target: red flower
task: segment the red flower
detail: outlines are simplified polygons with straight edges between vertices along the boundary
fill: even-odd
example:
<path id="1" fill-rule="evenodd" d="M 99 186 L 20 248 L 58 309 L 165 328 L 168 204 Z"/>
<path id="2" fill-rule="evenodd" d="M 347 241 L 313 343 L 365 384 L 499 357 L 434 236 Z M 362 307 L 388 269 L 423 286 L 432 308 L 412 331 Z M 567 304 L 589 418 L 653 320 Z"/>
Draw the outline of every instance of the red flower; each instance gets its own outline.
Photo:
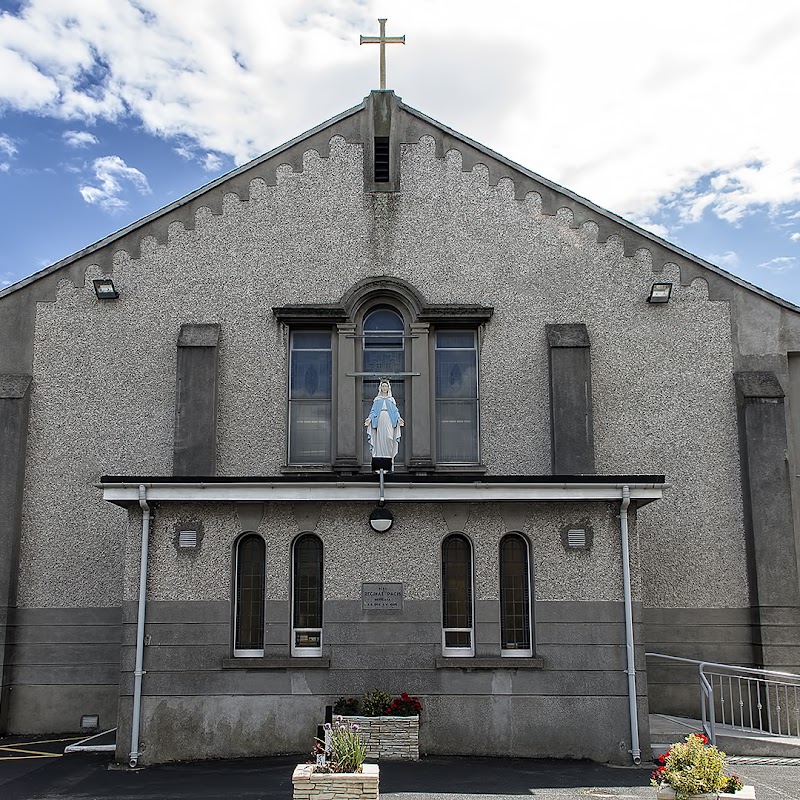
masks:
<path id="1" fill-rule="evenodd" d="M 665 764 L 666 758 L 667 758 L 666 754 L 662 754 L 660 755 L 659 755 L 657 761 L 661 764 Z"/>
<path id="2" fill-rule="evenodd" d="M 709 740 L 704 734 L 693 734 L 695 737 L 700 739 L 703 744 L 707 744 Z"/>

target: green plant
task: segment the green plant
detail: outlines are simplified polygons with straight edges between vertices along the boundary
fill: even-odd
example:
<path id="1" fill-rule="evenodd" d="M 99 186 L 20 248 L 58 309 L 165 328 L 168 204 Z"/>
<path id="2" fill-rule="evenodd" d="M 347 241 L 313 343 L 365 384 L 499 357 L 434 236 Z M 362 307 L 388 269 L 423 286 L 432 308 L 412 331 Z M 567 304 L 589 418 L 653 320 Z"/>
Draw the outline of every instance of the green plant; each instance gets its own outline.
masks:
<path id="1" fill-rule="evenodd" d="M 365 716 L 380 716 L 384 715 L 392 700 L 391 696 L 387 693 L 377 689 L 372 690 L 363 694 L 362 709 Z"/>
<path id="2" fill-rule="evenodd" d="M 358 713 L 359 702 L 357 698 L 349 698 L 339 697 L 333 707 L 333 713 L 347 716 L 359 714 Z"/>
<path id="3" fill-rule="evenodd" d="M 325 764 L 316 764 L 315 771 L 331 773 L 356 773 L 361 771 L 361 767 L 366 755 L 364 746 L 358 732 L 359 728 L 357 724 L 345 722 L 341 716 L 337 716 L 333 723 L 325 723 L 327 743 L 327 752 L 325 741 L 317 739 L 314 755 L 326 752 Z"/>
<path id="4" fill-rule="evenodd" d="M 725 761 L 725 753 L 712 745 L 708 745 L 707 737 L 701 734 L 689 734 L 684 742 L 672 744 L 667 753 L 659 757 L 660 766 L 651 774 L 651 782 L 655 787 L 665 783 L 675 791 L 677 800 L 687 800 L 691 795 L 723 791 L 732 793 L 742 788 L 742 783 L 736 775 L 729 776 L 724 773 Z"/>
<path id="5" fill-rule="evenodd" d="M 398 696 L 394 698 L 384 712 L 386 715 L 401 716 L 412 716 L 419 715 L 422 709 L 422 705 L 416 696 L 411 697 L 405 691 Z"/>

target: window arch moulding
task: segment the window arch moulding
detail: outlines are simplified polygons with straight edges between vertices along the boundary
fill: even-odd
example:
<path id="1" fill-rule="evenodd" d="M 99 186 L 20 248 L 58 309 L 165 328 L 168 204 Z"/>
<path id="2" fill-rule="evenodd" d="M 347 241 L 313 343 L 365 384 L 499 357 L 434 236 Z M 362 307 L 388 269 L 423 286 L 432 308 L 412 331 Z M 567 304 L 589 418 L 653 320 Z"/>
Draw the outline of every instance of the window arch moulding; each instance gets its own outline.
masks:
<path id="1" fill-rule="evenodd" d="M 487 323 L 494 313 L 494 307 L 477 304 L 429 304 L 418 290 L 409 282 L 390 276 L 375 276 L 360 281 L 347 290 L 338 303 L 328 303 L 290 304 L 271 308 L 276 320 L 287 325 L 320 324 L 331 324 L 353 322 L 360 310 L 382 298 L 398 301 L 407 307 L 413 318 L 412 322 L 426 322 L 437 325 L 448 324 L 477 326 Z"/>

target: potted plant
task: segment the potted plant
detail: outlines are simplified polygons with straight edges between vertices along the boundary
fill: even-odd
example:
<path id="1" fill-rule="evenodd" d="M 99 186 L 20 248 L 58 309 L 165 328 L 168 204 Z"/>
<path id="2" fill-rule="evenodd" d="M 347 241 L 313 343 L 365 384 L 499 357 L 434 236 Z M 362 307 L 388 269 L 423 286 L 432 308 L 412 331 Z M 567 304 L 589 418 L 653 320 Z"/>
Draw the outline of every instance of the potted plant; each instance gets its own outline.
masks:
<path id="1" fill-rule="evenodd" d="M 334 797 L 338 800 L 379 800 L 379 765 L 364 763 L 365 751 L 359 732 L 359 726 L 344 720 L 342 716 L 337 716 L 333 724 L 326 723 L 326 741 L 317 740 L 313 754 L 314 760 L 296 766 L 292 778 L 294 800 L 310 800 Z"/>
<path id="2" fill-rule="evenodd" d="M 691 734 L 682 742 L 672 744 L 668 752 L 659 757 L 660 766 L 652 773 L 651 784 L 658 788 L 657 800 L 718 800 L 718 798 L 754 798 L 753 787 L 745 787 L 736 775 L 725 775 L 725 754 L 716 747 L 708 744 L 708 738 L 702 734 Z"/>
<path id="3" fill-rule="evenodd" d="M 418 697 L 410 696 L 406 691 L 393 698 L 383 690 L 376 689 L 365 693 L 360 699 L 340 697 L 334 706 L 334 713 L 345 715 L 345 719 L 359 726 L 361 738 L 365 748 L 367 757 L 386 760 L 419 760 L 419 724 L 422 705 Z"/>

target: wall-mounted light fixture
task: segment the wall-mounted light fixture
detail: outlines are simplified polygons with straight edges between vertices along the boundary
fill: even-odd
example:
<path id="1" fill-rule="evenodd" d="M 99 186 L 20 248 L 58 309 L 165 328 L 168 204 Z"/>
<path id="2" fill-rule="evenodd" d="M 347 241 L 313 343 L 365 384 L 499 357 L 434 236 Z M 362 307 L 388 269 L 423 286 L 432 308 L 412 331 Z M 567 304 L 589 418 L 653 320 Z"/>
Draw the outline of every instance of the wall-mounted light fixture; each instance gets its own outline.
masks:
<path id="1" fill-rule="evenodd" d="M 95 279 L 93 282 L 96 295 L 99 300 L 109 300 L 116 299 L 120 296 L 114 285 L 113 280 L 109 278 L 103 279 Z"/>
<path id="2" fill-rule="evenodd" d="M 659 304 L 668 303 L 670 299 L 673 284 L 668 282 L 656 282 L 651 287 L 650 294 L 647 300 L 648 303 Z"/>
<path id="3" fill-rule="evenodd" d="M 393 517 L 391 513 L 385 506 L 381 505 L 370 513 L 369 521 L 371 528 L 375 531 L 381 533 L 385 533 L 392 527 L 393 521 Z"/>

